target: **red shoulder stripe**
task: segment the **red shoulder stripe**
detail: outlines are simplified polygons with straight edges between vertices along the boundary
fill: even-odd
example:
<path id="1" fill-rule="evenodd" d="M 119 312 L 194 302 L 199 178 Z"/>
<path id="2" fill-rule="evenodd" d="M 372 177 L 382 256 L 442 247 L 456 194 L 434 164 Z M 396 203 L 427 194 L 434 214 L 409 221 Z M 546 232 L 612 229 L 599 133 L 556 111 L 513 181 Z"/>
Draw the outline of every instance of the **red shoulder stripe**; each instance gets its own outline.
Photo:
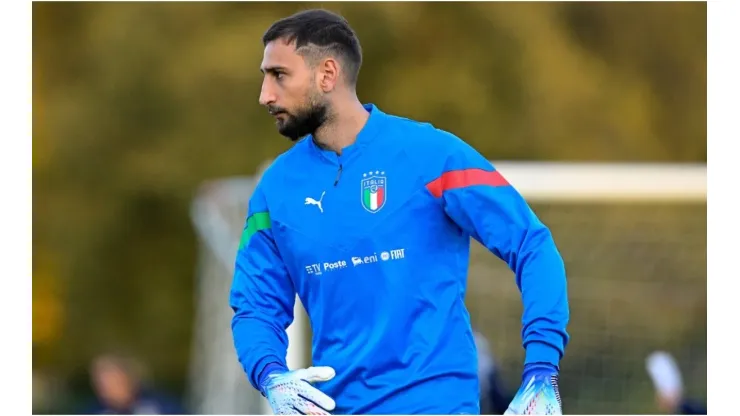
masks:
<path id="1" fill-rule="evenodd" d="M 436 179 L 427 184 L 427 188 L 432 195 L 437 198 L 441 197 L 444 191 L 476 185 L 487 185 L 497 187 L 505 186 L 509 185 L 508 181 L 497 171 L 488 171 L 481 169 L 460 169 L 446 172 Z"/>

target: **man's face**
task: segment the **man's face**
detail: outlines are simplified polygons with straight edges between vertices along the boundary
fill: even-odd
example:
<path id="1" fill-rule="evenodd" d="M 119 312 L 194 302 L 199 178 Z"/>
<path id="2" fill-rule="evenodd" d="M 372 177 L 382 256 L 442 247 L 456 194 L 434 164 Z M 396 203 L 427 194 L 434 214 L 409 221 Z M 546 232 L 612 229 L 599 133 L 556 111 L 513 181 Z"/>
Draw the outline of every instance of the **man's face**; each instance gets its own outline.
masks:
<path id="1" fill-rule="evenodd" d="M 317 86 L 316 71 L 309 67 L 302 56 L 297 53 L 293 44 L 288 44 L 280 38 L 267 44 L 265 48 L 261 69 L 264 75 L 261 92 L 259 99 L 260 104 L 266 106 L 271 115 L 276 118 L 276 125 L 280 134 L 294 141 L 312 133 L 326 121 L 328 106 L 325 97 Z"/>

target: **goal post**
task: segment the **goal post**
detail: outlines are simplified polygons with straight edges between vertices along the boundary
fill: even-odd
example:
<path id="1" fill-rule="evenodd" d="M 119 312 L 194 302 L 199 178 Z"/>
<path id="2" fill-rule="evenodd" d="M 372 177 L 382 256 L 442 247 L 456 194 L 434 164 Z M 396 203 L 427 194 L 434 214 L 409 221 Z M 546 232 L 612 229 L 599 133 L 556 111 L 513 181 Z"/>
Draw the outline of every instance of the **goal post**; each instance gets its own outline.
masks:
<path id="1" fill-rule="evenodd" d="M 502 174 L 529 202 L 539 201 L 548 202 L 607 202 L 624 203 L 670 201 L 691 201 L 700 202 L 706 200 L 706 164 L 651 164 L 623 163 L 617 164 L 579 163 L 507 162 L 492 162 Z"/>
<path id="2" fill-rule="evenodd" d="M 496 168 L 525 197 L 539 217 L 550 227 L 567 267 L 571 313 L 571 341 L 561 373 L 564 404 L 568 413 L 653 413 L 651 390 L 643 360 L 652 349 L 673 350 L 683 370 L 694 377 L 686 389 L 697 397 L 706 397 L 706 164 L 563 163 L 494 161 Z M 192 219 L 201 247 L 196 279 L 196 312 L 190 380 L 191 403 L 195 412 L 205 414 L 270 414 L 266 401 L 250 387 L 235 355 L 230 326 L 232 312 L 227 303 L 239 238 L 244 224 L 248 202 L 262 171 L 255 176 L 226 178 L 208 182 L 201 187 L 192 202 Z M 520 376 L 522 355 L 520 335 L 521 302 L 510 269 L 475 242 L 472 247 L 466 300 L 474 326 L 488 338 L 508 384 L 514 389 Z M 289 330 L 288 365 L 292 368 L 310 365 L 310 329 L 304 308 L 296 298 L 295 319 Z"/>
<path id="3" fill-rule="evenodd" d="M 199 189 L 192 203 L 191 216 L 201 247 L 196 282 L 196 314 L 190 374 L 190 403 L 196 412 L 202 414 L 269 414 L 269 406 L 264 398 L 252 388 L 237 360 L 231 334 L 231 323 L 232 311 L 227 302 L 233 275 L 237 251 L 247 212 L 247 206 L 261 173 L 270 163 L 264 163 L 258 171 L 257 177 L 233 177 L 206 182 Z M 296 295 L 293 324 L 287 329 L 289 341 L 286 360 L 290 369 L 304 366 L 309 353 L 303 335 L 307 330 L 307 315 L 299 299 Z"/>

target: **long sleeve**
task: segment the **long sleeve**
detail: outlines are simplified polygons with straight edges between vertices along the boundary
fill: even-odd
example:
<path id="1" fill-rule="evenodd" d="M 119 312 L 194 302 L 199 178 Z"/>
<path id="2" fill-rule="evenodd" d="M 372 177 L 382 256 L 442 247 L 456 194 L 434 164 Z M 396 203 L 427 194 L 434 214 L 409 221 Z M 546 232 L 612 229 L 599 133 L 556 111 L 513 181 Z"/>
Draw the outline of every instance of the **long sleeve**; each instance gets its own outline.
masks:
<path id="1" fill-rule="evenodd" d="M 569 310 L 565 269 L 563 261 L 549 230 L 537 217 L 523 198 L 485 158 L 463 141 L 453 136 L 445 151 L 447 153 L 442 170 L 434 180 L 428 183 L 427 188 L 434 197 L 439 198 L 448 216 L 463 230 L 508 264 L 509 268 L 514 272 L 523 303 L 522 328 L 522 339 L 526 354 L 525 363 L 543 362 L 558 366 L 569 340 L 566 329 L 569 319 Z"/>
<path id="2" fill-rule="evenodd" d="M 295 289 L 275 243 L 271 227 L 272 223 L 265 199 L 259 186 L 250 200 L 247 217 L 236 259 L 235 272 L 230 293 L 230 305 L 234 312 L 232 323 L 233 338 L 238 358 L 251 384 L 258 389 L 260 375 L 266 366 L 271 363 L 286 367 L 286 355 L 288 343 L 286 328 L 292 323 L 295 298 Z"/>

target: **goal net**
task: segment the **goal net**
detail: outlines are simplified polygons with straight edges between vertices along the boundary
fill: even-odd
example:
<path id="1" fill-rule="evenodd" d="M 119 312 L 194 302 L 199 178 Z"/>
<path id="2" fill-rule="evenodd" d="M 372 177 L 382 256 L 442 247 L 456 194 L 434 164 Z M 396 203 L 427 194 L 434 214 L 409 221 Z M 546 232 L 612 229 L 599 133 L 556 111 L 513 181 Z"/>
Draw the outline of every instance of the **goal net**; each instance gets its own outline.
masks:
<path id="1" fill-rule="evenodd" d="M 654 391 L 645 369 L 645 357 L 656 349 L 673 353 L 682 371 L 686 394 L 701 400 L 706 398 L 706 165 L 587 164 L 508 162 L 493 162 L 499 171 L 523 194 L 539 217 L 550 227 L 566 265 L 571 313 L 571 341 L 561 367 L 561 390 L 566 414 L 655 414 Z M 236 251 L 249 200 L 259 175 L 255 177 L 230 178 L 205 184 L 193 203 L 193 221 L 202 245 L 197 280 L 197 314 L 191 373 L 191 398 L 194 411 L 205 414 L 270 414 L 264 399 L 250 387 L 235 355 L 230 328 L 231 314 L 228 297 Z M 504 382 L 512 390 L 518 389 L 524 352 L 521 347 L 521 300 L 511 271 L 502 262 L 473 241 L 466 300 L 474 327 L 487 337 Z M 290 367 L 310 365 L 310 330 L 303 306 L 296 302 L 296 320 L 289 330 L 290 345 L 287 358 Z"/>

